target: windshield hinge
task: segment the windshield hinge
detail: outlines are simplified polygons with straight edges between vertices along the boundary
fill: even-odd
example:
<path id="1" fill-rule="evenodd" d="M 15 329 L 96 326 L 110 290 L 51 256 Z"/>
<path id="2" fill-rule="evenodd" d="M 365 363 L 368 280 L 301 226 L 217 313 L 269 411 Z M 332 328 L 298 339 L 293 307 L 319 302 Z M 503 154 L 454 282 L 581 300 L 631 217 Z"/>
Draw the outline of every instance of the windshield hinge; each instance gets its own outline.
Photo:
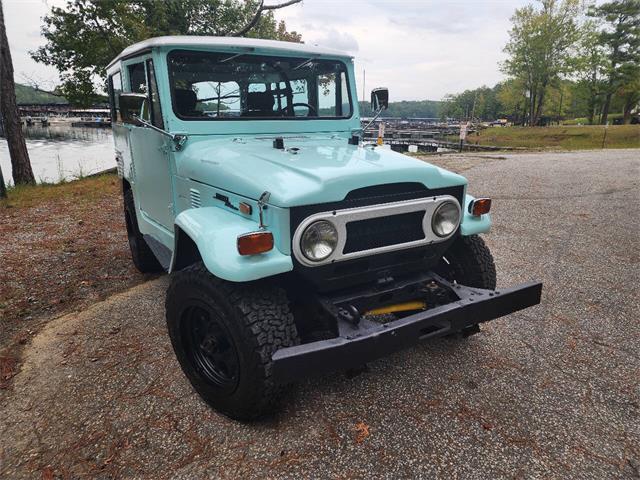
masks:
<path id="1" fill-rule="evenodd" d="M 188 136 L 183 134 L 175 134 L 171 136 L 174 143 L 174 146 L 176 151 L 180 151 L 181 150 L 188 139 Z"/>

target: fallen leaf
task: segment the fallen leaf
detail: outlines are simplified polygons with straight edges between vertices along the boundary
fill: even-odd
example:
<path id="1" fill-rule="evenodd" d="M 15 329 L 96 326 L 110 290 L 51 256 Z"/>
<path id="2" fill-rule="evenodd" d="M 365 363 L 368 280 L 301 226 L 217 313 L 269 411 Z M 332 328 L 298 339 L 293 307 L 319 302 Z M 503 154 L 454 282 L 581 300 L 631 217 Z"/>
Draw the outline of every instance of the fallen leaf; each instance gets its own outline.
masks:
<path id="1" fill-rule="evenodd" d="M 54 478 L 54 474 L 53 470 L 49 465 L 42 470 L 41 475 L 41 479 L 44 480 L 53 480 Z"/>
<path id="2" fill-rule="evenodd" d="M 356 435 L 356 440 L 355 438 L 356 443 L 362 443 L 370 434 L 369 430 L 369 426 L 363 422 L 359 422 L 355 425 Z"/>

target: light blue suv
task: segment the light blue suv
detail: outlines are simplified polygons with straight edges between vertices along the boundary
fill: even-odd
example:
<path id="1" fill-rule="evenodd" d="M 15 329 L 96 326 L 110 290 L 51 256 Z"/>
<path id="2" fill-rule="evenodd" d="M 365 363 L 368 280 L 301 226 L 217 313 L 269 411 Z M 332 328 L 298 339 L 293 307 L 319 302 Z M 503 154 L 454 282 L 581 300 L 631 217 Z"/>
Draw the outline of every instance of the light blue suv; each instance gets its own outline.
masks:
<path id="1" fill-rule="evenodd" d="M 252 420 L 274 409 L 285 386 L 308 374 L 358 368 L 367 362 L 424 339 L 445 336 L 467 336 L 479 331 L 478 324 L 539 303 L 542 284 L 534 283 L 496 291 L 496 272 L 491 254 L 479 235 L 490 228 L 490 199 L 469 196 L 466 178 L 378 145 L 364 145 L 352 58 L 340 52 L 303 44 L 239 38 L 205 37 L 161 37 L 140 42 L 124 50 L 107 68 L 118 171 L 122 181 L 126 222 L 133 262 L 141 272 L 166 271 L 171 275 L 165 303 L 168 331 L 179 362 L 195 389 L 210 405 L 232 418 Z M 378 114 L 388 105 L 387 89 L 374 89 L 371 101 Z"/>

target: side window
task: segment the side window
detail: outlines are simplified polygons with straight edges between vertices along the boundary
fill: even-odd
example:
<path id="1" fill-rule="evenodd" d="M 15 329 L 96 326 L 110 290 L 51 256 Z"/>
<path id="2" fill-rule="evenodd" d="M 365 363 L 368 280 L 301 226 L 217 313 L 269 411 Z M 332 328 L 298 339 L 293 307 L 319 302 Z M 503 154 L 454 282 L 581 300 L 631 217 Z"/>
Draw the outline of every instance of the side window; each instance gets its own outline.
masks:
<path id="1" fill-rule="evenodd" d="M 142 93 L 147 94 L 149 90 L 147 84 L 144 61 L 141 63 L 133 64 L 128 67 L 129 76 L 131 92 L 136 93 Z M 147 108 L 141 112 L 141 118 L 147 121 L 151 121 L 148 105 Z"/>
<path id="2" fill-rule="evenodd" d="M 130 83 L 131 92 L 138 93 L 147 93 L 147 83 L 144 63 L 139 63 L 128 66 Z"/>
<path id="3" fill-rule="evenodd" d="M 120 72 L 117 72 L 109 77 L 109 85 L 108 83 L 111 117 L 112 121 L 122 121 L 119 117 L 119 113 L 118 96 L 122 91 L 122 80 Z"/>
<path id="4" fill-rule="evenodd" d="M 153 125 L 164 130 L 160 101 L 155 74 L 153 62 L 150 58 L 147 62 L 147 68 L 149 87 L 151 121 Z"/>

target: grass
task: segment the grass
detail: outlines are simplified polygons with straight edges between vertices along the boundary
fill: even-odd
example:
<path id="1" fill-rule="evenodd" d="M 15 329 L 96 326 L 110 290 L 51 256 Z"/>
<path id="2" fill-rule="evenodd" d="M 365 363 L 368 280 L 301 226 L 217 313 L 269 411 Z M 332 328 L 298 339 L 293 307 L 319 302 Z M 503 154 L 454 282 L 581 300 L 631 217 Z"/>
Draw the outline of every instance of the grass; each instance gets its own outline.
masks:
<path id="1" fill-rule="evenodd" d="M 76 198 L 80 201 L 85 202 L 90 202 L 102 197 L 106 194 L 116 192 L 119 185 L 117 176 L 114 174 L 104 174 L 96 176 L 88 177 L 73 181 L 55 184 L 51 184 L 43 183 L 35 185 L 21 185 L 8 187 L 7 192 L 7 199 L 0 200 L 0 208 L 18 208 L 29 207 L 44 204 L 50 201 L 63 199 Z"/>
<path id="2" fill-rule="evenodd" d="M 516 147 L 534 149 L 559 149 L 568 150 L 601 149 L 603 145 L 603 139 L 605 132 L 605 126 L 553 126 L 551 127 L 491 127 L 472 134 L 467 137 L 467 143 L 482 145 L 489 145 L 505 147 Z M 618 126 L 609 126 L 606 132 L 605 148 L 640 148 L 640 125 L 622 125 Z"/>
<path id="3" fill-rule="evenodd" d="M 589 121 L 587 117 L 577 117 L 579 118 L 567 119 L 561 121 L 562 125 L 590 125 Z M 623 119 L 623 114 L 620 113 L 608 114 L 608 121 L 611 125 L 615 119 Z M 597 116 L 594 119 L 597 123 L 599 120 Z"/>

